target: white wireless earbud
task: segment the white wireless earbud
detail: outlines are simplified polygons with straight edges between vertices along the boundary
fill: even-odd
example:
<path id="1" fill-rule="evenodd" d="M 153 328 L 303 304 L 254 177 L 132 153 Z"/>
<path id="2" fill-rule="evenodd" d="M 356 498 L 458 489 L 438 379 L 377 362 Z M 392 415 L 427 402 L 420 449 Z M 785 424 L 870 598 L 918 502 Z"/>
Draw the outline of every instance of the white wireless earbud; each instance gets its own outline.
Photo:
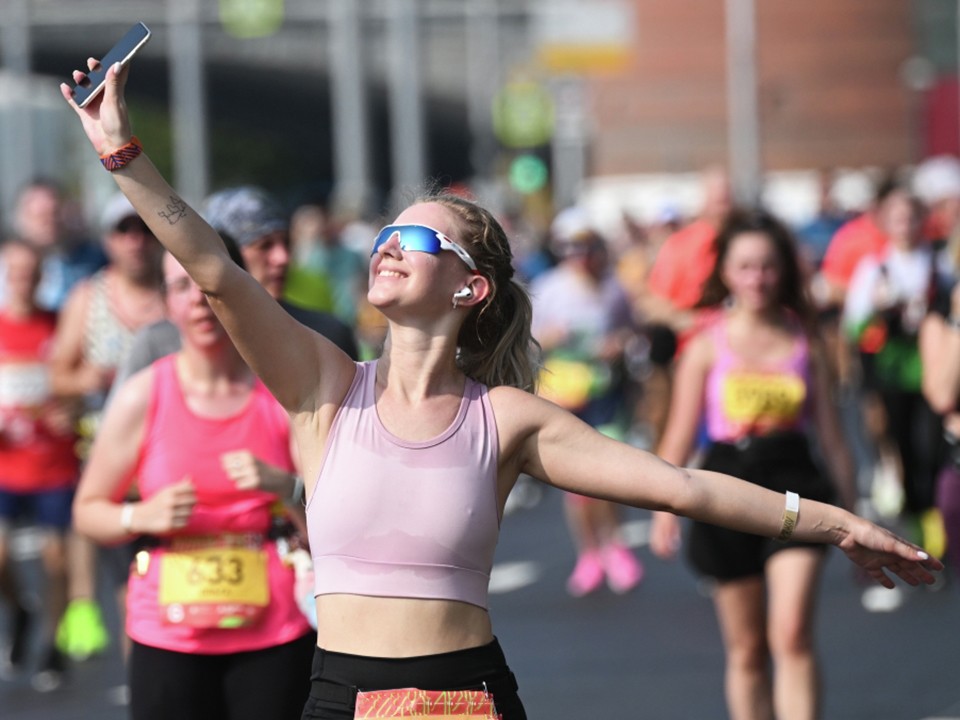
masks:
<path id="1" fill-rule="evenodd" d="M 473 297 L 472 289 L 468 286 L 458 291 L 453 294 L 453 299 L 469 299 Z"/>

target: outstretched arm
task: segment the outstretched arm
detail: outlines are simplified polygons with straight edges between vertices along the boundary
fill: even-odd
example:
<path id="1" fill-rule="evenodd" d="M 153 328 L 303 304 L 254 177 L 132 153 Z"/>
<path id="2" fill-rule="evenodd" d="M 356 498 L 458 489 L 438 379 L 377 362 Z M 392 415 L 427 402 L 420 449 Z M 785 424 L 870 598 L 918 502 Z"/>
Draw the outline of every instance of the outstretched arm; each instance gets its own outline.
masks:
<path id="1" fill-rule="evenodd" d="M 785 496 L 727 475 L 676 467 L 653 455 L 607 438 L 565 411 L 546 401 L 510 388 L 496 388 L 494 405 L 503 454 L 515 460 L 517 469 L 565 490 L 643 508 L 667 511 L 731 529 L 776 538 L 781 532 Z M 893 587 L 889 571 L 912 585 L 934 582 L 931 570 L 942 570 L 942 564 L 911 544 L 881 528 L 838 507 L 804 499 L 800 501 L 799 518 L 793 537 L 802 541 L 835 544 L 882 585 Z"/>
<path id="2" fill-rule="evenodd" d="M 335 402 L 343 395 L 353 377 L 353 364 L 336 346 L 293 320 L 253 278 L 233 263 L 217 233 L 171 188 L 148 158 L 142 154 L 112 173 L 118 185 L 159 240 L 180 262 L 204 293 L 244 358 L 288 411 L 312 410 L 318 403 Z M 91 144 L 102 157 L 128 144 L 133 136 L 123 94 L 129 67 L 109 69 L 102 96 L 83 109 L 77 107 L 68 84 L 61 85 L 62 94 L 78 114 Z M 84 73 L 74 72 L 74 80 L 81 81 Z M 92 58 L 88 63 L 92 70 L 99 64 Z"/>

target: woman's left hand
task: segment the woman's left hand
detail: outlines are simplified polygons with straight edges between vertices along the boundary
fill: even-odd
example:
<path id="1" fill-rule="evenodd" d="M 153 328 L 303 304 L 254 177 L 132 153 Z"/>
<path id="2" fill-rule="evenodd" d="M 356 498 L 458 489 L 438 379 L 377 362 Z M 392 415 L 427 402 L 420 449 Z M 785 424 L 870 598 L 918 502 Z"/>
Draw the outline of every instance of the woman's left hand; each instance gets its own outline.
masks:
<path id="1" fill-rule="evenodd" d="M 850 526 L 845 529 L 845 535 L 838 545 L 854 563 L 863 568 L 869 576 L 887 588 L 894 588 L 894 582 L 888 573 L 893 573 L 910 585 L 933 584 L 936 579 L 931 572 L 943 570 L 943 565 L 937 558 L 932 558 L 919 547 L 880 527 L 862 518 L 850 514 Z"/>
<path id="2" fill-rule="evenodd" d="M 69 84 L 63 82 L 60 87 L 62 95 L 80 117 L 85 133 L 98 154 L 102 155 L 112 152 L 131 141 L 132 131 L 123 92 L 129 72 L 129 65 L 119 69 L 119 64 L 108 69 L 105 84 L 101 93 L 84 108 L 80 108 L 73 99 L 73 92 Z M 86 73 L 77 70 L 73 72 L 73 80 L 79 85 L 86 77 Z M 97 59 L 89 58 L 87 62 L 90 71 L 96 70 L 100 65 Z"/>
<path id="3" fill-rule="evenodd" d="M 245 490 L 260 490 L 286 496 L 292 492 L 293 486 L 291 479 L 291 474 L 287 471 L 264 462 L 257 458 L 248 449 L 221 454 L 221 463 L 228 477 L 235 482 L 238 489 Z"/>

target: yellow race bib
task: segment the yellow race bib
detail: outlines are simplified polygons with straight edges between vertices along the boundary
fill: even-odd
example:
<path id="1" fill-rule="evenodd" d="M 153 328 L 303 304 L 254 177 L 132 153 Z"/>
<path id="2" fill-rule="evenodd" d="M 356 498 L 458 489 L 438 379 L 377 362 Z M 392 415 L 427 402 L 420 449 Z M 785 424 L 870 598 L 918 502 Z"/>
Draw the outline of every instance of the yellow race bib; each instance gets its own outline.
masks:
<path id="1" fill-rule="evenodd" d="M 177 542 L 160 557 L 159 603 L 165 622 L 200 628 L 231 628 L 248 626 L 259 620 L 269 603 L 269 584 L 266 551 L 260 547 L 240 547 L 214 539 L 205 547 L 187 547 Z"/>
<path id="2" fill-rule="evenodd" d="M 745 372 L 736 372 L 728 375 L 723 382 L 722 391 L 722 403 L 724 415 L 731 421 L 739 423 L 755 424 L 759 423 L 781 425 L 795 422 L 801 413 L 806 397 L 806 385 L 800 377 L 786 375 Z"/>

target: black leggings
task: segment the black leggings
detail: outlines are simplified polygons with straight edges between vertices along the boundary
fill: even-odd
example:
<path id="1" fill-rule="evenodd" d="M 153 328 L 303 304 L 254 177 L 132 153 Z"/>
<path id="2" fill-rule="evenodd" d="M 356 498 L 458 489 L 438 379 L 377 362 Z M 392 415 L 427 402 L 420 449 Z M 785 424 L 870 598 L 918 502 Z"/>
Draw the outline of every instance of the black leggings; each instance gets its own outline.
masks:
<path id="1" fill-rule="evenodd" d="M 131 696 L 130 713 L 132 720 L 281 720 L 299 719 L 309 692 L 309 667 L 315 643 L 315 634 L 311 632 L 289 643 L 254 651 L 217 655 L 190 654 L 159 649 L 133 642 L 129 670 Z"/>
<path id="2" fill-rule="evenodd" d="M 330 652 L 317 647 L 313 661 L 310 696 L 303 711 L 302 720 L 353 720 L 357 690 L 381 690 L 403 688 L 436 690 L 487 689 L 493 696 L 497 711 L 504 720 L 526 720 L 526 714 L 517 693 L 516 682 L 508 667 L 499 643 L 495 640 L 484 646 L 440 654 L 407 658 L 378 658 Z"/>

